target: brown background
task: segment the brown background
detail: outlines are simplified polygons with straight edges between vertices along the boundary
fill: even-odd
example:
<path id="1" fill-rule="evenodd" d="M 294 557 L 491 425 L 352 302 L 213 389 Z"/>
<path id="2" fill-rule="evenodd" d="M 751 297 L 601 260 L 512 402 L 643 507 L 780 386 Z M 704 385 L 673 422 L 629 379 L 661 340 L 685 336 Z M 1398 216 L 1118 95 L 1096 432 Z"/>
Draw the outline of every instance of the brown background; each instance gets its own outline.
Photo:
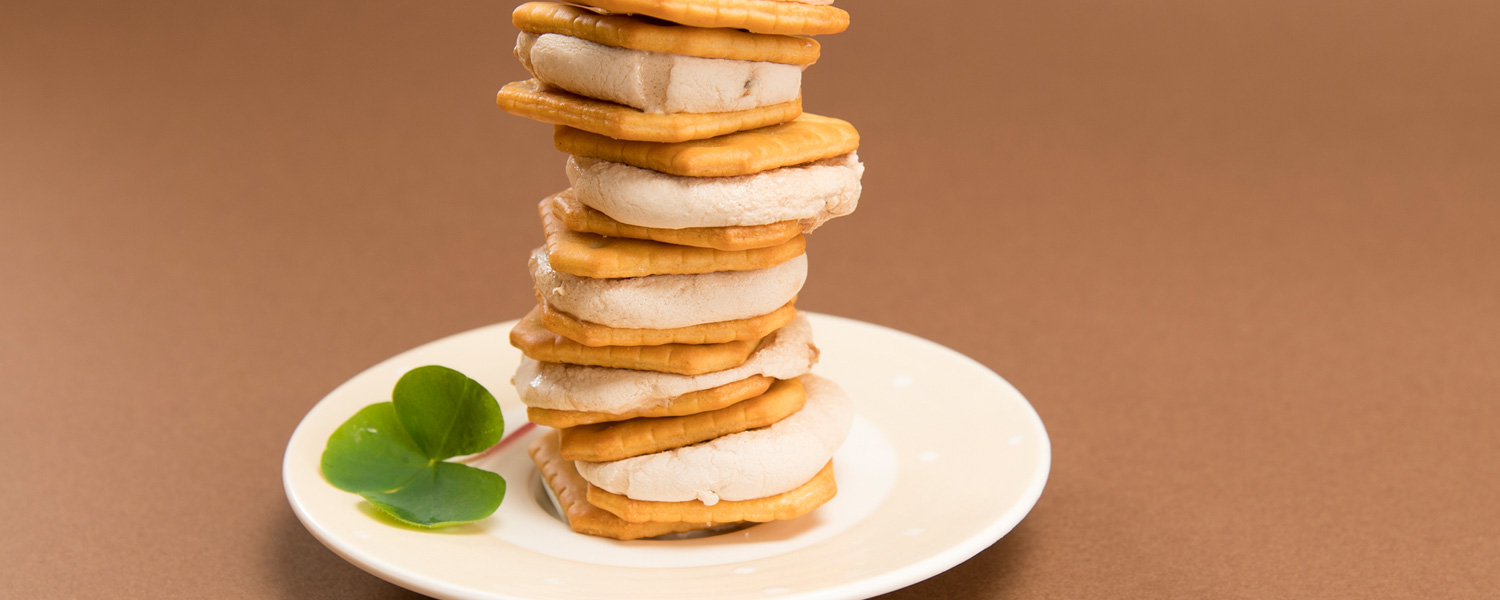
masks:
<path id="1" fill-rule="evenodd" d="M 803 307 L 902 328 L 967 353 L 1011 379 L 1035 403 L 1055 442 L 1054 474 L 1036 510 L 1011 534 L 967 563 L 892 598 L 1107 597 L 1500 597 L 1500 40 L 1495 2 L 1310 2 L 1306 0 L 928 3 L 849 1 L 854 27 L 824 40 L 825 56 L 806 76 L 807 109 L 849 119 L 861 129 L 868 172 L 860 212 L 817 232 Z M 523 256 L 540 239 L 533 203 L 565 182 L 546 127 L 500 113 L 492 93 L 522 72 L 511 56 L 510 2 L 361 2 L 6 2 L 0 10 L 0 557 L 0 597 L 397 597 L 409 594 L 356 569 L 323 548 L 294 519 L 279 485 L 280 452 L 303 412 L 340 382 L 381 359 L 434 338 L 522 315 L 532 301 Z"/>

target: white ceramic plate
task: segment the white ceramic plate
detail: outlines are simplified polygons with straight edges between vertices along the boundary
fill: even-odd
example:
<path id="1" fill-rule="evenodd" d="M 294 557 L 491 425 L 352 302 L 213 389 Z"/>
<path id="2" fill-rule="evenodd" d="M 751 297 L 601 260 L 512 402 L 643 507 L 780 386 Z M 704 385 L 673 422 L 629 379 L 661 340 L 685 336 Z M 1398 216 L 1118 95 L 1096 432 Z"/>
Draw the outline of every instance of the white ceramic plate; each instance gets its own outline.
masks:
<path id="1" fill-rule="evenodd" d="M 807 517 L 702 539 L 621 542 L 575 534 L 543 508 L 544 492 L 524 449 L 535 428 L 473 464 L 501 473 L 508 481 L 507 498 L 496 513 L 483 521 L 436 531 L 421 531 L 394 524 L 357 496 L 337 490 L 322 480 L 317 466 L 328 435 L 363 406 L 388 400 L 395 381 L 410 368 L 433 363 L 458 369 L 483 384 L 499 399 L 510 431 L 526 424 L 525 411 L 508 382 L 520 356 L 506 341 L 512 323 L 495 324 L 430 343 L 384 361 L 336 388 L 307 414 L 293 434 L 284 457 L 283 481 L 291 506 L 304 525 L 329 548 L 352 563 L 395 584 L 435 597 L 460 599 L 751 598 L 867 598 L 929 578 L 977 554 L 1013 528 L 1038 501 L 1050 468 L 1050 444 L 1040 418 L 1017 390 L 990 370 L 957 352 L 906 333 L 853 320 L 810 313 L 822 360 L 814 371 L 841 384 L 854 400 L 859 414 L 849 439 L 835 457 L 839 496 Z"/>

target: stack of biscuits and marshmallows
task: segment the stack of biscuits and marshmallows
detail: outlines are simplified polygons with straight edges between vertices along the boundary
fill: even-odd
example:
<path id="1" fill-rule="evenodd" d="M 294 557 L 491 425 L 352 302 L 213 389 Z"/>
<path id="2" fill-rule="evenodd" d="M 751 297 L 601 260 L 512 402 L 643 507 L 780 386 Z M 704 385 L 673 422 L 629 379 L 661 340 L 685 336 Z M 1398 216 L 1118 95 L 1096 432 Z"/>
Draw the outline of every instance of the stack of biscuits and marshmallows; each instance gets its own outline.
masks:
<path id="1" fill-rule="evenodd" d="M 808 320 L 797 313 L 796 298 L 806 278 L 805 234 L 855 209 L 861 189 L 857 131 L 845 121 L 801 112 L 801 75 L 820 55 L 812 35 L 838 33 L 848 26 L 848 14 L 825 0 L 576 0 L 571 4 L 532 1 L 515 9 L 512 22 L 520 31 L 514 53 L 534 78 L 503 86 L 497 100 L 504 111 L 555 125 L 554 146 L 567 155 L 564 168 L 571 187 L 541 200 L 538 209 L 545 240 L 528 261 L 539 305 L 512 330 L 509 341 L 525 354 L 512 380 L 532 422 L 550 428 L 529 451 L 573 531 L 625 540 L 669 535 L 739 523 L 796 519 L 835 496 L 833 455 L 846 439 L 854 417 L 852 403 L 835 383 L 809 373 L 819 356 Z"/>

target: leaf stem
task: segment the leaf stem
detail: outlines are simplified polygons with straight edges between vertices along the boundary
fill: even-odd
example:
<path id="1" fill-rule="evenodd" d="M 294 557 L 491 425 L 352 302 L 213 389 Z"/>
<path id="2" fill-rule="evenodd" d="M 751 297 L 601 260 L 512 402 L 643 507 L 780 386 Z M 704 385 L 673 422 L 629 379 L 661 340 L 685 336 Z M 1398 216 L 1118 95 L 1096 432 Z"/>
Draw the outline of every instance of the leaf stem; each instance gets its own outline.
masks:
<path id="1" fill-rule="evenodd" d="M 530 430 L 536 427 L 535 423 L 529 422 L 512 431 L 509 435 L 505 435 L 499 442 L 487 449 L 479 453 L 460 459 L 452 461 L 464 464 L 470 464 L 485 458 L 502 449 L 512 441 L 521 437 Z"/>

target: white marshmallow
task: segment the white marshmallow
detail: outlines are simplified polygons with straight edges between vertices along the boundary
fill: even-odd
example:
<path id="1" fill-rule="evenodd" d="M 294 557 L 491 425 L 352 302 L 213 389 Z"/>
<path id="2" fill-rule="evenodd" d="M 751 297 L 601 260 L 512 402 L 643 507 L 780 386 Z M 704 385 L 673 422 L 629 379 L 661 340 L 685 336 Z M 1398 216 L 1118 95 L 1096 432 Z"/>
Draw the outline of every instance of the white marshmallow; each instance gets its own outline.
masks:
<path id="1" fill-rule="evenodd" d="M 807 255 L 800 255 L 778 265 L 763 269 L 683 275 L 659 275 L 614 279 L 589 278 L 558 272 L 551 268 L 544 249 L 538 248 L 532 252 L 530 264 L 535 290 L 548 304 L 581 320 L 616 328 L 666 329 L 748 318 L 768 314 L 792 300 L 803 286 L 807 273 Z"/>
<path id="2" fill-rule="evenodd" d="M 605 412 L 617 414 L 658 406 L 678 396 L 723 385 L 758 375 L 764 375 L 779 379 L 791 379 L 807 373 L 817 359 L 817 350 L 812 344 L 811 328 L 805 317 L 800 315 L 787 325 L 773 333 L 774 337 L 763 344 L 740 367 L 692 376 L 657 372 L 540 362 L 524 356 L 512 380 L 522 402 L 530 407 L 564 410 Z"/>
<path id="3" fill-rule="evenodd" d="M 576 465 L 583 478 L 604 490 L 638 500 L 667 502 L 697 500 L 711 506 L 721 500 L 737 501 L 768 497 L 792 490 L 809 480 L 821 470 L 844 441 L 851 427 L 854 413 L 852 403 L 841 389 L 831 381 L 811 374 L 800 378 L 808 394 L 805 406 L 796 413 L 768 427 L 732 434 L 691 446 L 609 462 L 576 461 Z"/>
<path id="4" fill-rule="evenodd" d="M 791 101 L 799 97 L 802 66 L 767 62 L 701 58 L 607 46 L 579 38 L 558 34 L 535 34 L 522 32 L 517 40 L 516 55 L 530 72 L 541 81 L 577 94 L 627 105 L 649 113 L 702 113 L 744 110 Z"/>
<path id="5" fill-rule="evenodd" d="M 845 155 L 806 164 L 779 168 L 750 175 L 726 177 L 681 177 L 623 164 L 576 156 L 568 158 L 566 171 L 578 200 L 620 222 L 638 226 L 670 229 L 770 224 L 790 220 L 801 221 L 804 233 L 812 231 L 830 219 L 852 213 L 858 205 L 864 168 L 855 151 Z"/>

